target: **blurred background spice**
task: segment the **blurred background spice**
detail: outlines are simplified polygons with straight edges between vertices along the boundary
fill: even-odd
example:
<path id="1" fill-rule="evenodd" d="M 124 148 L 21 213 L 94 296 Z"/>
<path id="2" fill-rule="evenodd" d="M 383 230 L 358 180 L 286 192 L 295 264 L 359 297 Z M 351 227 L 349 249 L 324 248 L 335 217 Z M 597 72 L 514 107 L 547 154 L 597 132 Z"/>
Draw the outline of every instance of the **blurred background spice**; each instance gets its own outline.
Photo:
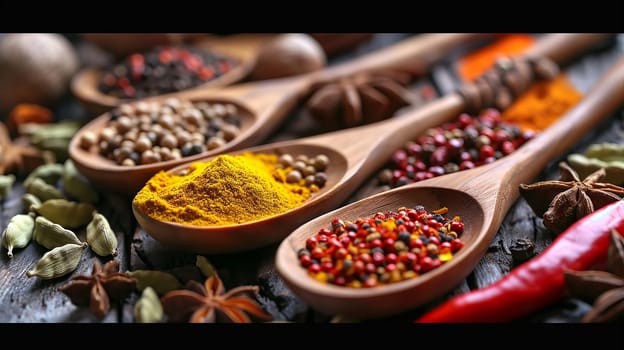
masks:
<path id="1" fill-rule="evenodd" d="M 120 98 L 142 98 L 192 88 L 217 78 L 234 68 L 238 63 L 235 59 L 210 51 L 190 46 L 184 47 L 167 46 L 154 48 L 144 53 L 135 53 L 130 55 L 122 62 L 117 64 L 102 75 L 98 87 L 103 93 Z"/>

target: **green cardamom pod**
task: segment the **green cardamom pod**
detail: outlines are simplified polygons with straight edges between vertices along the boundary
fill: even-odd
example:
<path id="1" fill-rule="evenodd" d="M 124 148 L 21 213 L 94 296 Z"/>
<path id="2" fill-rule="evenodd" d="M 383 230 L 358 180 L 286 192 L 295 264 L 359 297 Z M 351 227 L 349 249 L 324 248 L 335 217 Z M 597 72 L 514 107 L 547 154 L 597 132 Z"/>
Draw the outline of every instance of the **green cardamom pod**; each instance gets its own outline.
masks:
<path id="1" fill-rule="evenodd" d="M 63 166 L 58 163 L 54 163 L 50 164 L 44 164 L 39 166 L 32 171 L 28 176 L 24 182 L 25 186 L 30 182 L 36 178 L 40 178 L 45 182 L 53 186 L 55 186 L 59 179 L 61 178 L 63 170 Z"/>
<path id="2" fill-rule="evenodd" d="M 28 193 L 26 193 L 22 196 L 22 200 L 23 206 L 26 211 L 30 211 L 31 206 L 33 205 L 38 206 L 42 204 L 41 200 L 36 196 L 32 194 Z"/>
<path id="3" fill-rule="evenodd" d="M 183 286 L 176 277 L 169 273 L 153 270 L 136 270 L 134 271 L 128 271 L 127 274 L 137 280 L 136 286 L 138 290 L 143 290 L 149 287 L 152 287 L 158 295 L 163 295 L 170 291 L 183 288 Z"/>
<path id="4" fill-rule="evenodd" d="M 81 245 L 82 243 L 73 231 L 63 228 L 61 225 L 54 223 L 43 216 L 38 216 L 35 220 L 35 227 L 33 233 L 33 239 L 39 244 L 48 249 L 52 249 L 69 243 Z"/>
<path id="5" fill-rule="evenodd" d="M 589 146 L 585 153 L 586 156 L 590 158 L 597 158 L 604 161 L 608 162 L 613 161 L 624 161 L 624 144 L 608 143 L 602 143 L 600 144 L 593 144 Z"/>
<path id="6" fill-rule="evenodd" d="M 44 127 L 38 129 L 31 135 L 30 139 L 30 143 L 36 147 L 41 147 L 41 145 L 47 142 L 52 142 L 49 140 L 65 140 L 69 141 L 76 133 L 80 127 L 80 123 L 74 122 L 61 122 L 59 123 L 49 124 Z"/>
<path id="7" fill-rule="evenodd" d="M 60 199 L 64 198 L 63 194 L 55 187 L 47 183 L 40 178 L 34 178 L 24 185 L 26 192 L 35 195 L 43 201 L 46 201 L 50 199 Z"/>
<path id="8" fill-rule="evenodd" d="M 101 213 L 93 212 L 93 218 L 87 226 L 86 235 L 87 242 L 95 253 L 101 256 L 106 256 L 111 255 L 116 256 L 118 243 L 115 232 L 111 228 L 109 223 L 105 217 Z"/>
<path id="9" fill-rule="evenodd" d="M 10 175 L 0 175 L 0 200 L 8 197 L 11 191 L 16 178 L 13 174 L 8 174 Z"/>
<path id="10" fill-rule="evenodd" d="M 8 250 L 7 254 L 9 258 L 13 258 L 13 248 L 24 248 L 30 241 L 32 239 L 34 226 L 34 217 L 28 214 L 19 214 L 12 217 L 9 222 L 2 235 L 2 245 Z"/>
<path id="11" fill-rule="evenodd" d="M 146 287 L 143 291 L 141 297 L 136 303 L 134 307 L 134 313 L 135 321 L 139 323 L 156 323 L 161 321 L 163 317 L 164 312 L 159 298 L 156 292 L 150 287 Z"/>
<path id="12" fill-rule="evenodd" d="M 79 245 L 70 243 L 53 249 L 45 253 L 42 257 L 36 264 L 34 269 L 26 272 L 27 277 L 36 276 L 45 279 L 50 279 L 59 277 L 67 274 L 75 270 L 80 262 L 84 250 L 89 246 L 86 242 Z"/>
<path id="13" fill-rule="evenodd" d="M 92 187 L 86 178 L 80 174 L 71 159 L 67 159 L 64 164 L 64 170 L 63 168 L 62 178 L 64 191 L 72 197 L 82 202 L 92 203 L 96 203 L 99 198 L 97 191 Z"/>
<path id="14" fill-rule="evenodd" d="M 196 257 L 196 262 L 195 264 L 199 269 L 204 276 L 204 277 L 208 278 L 212 276 L 215 272 L 216 269 L 214 267 L 204 256 L 198 255 Z"/>
<path id="15" fill-rule="evenodd" d="M 592 173 L 602 168 L 605 168 L 605 177 L 599 181 L 603 183 L 609 183 L 617 185 L 621 185 L 624 184 L 624 161 L 609 161 L 611 162 L 604 161 L 598 158 L 591 158 L 581 154 L 570 154 L 567 158 L 567 162 L 571 168 L 575 170 L 582 180 Z"/>
<path id="16" fill-rule="evenodd" d="M 40 206 L 32 206 L 31 208 L 37 213 L 44 216 L 51 221 L 60 225 L 66 228 L 72 229 L 81 227 L 87 224 L 91 221 L 95 208 L 92 204 L 86 203 L 81 203 L 70 201 L 63 199 L 51 199 L 44 201 Z"/>

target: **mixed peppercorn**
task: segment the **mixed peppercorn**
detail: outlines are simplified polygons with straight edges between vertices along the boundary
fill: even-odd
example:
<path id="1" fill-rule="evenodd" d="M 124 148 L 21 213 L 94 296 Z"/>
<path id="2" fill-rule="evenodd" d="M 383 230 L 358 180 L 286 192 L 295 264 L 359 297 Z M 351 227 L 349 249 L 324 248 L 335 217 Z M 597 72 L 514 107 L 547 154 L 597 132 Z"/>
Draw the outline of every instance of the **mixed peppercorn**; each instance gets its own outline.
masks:
<path id="1" fill-rule="evenodd" d="M 475 117 L 465 113 L 461 114 L 456 120 L 428 130 L 414 141 L 410 141 L 403 147 L 394 152 L 389 168 L 384 169 L 379 175 L 380 183 L 396 187 L 446 174 L 468 169 L 493 162 L 498 159 L 511 153 L 536 134 L 531 131 L 522 131 L 519 127 L 502 121 L 500 111 L 493 109 L 488 109 Z"/>
<path id="2" fill-rule="evenodd" d="M 135 53 L 102 75 L 98 87 L 104 93 L 118 98 L 135 99 L 183 90 L 197 86 L 219 77 L 238 65 L 233 58 L 218 55 L 212 52 L 192 47 L 158 47 L 144 54 Z"/>
<path id="3" fill-rule="evenodd" d="M 224 103 L 195 102 L 174 98 L 170 98 L 163 102 L 140 102 L 122 104 L 110 112 L 111 117 L 106 126 L 98 132 L 85 132 L 80 139 L 80 146 L 84 149 L 97 148 L 98 153 L 120 165 L 131 166 L 178 159 L 221 147 L 236 137 L 240 132 L 242 118 L 239 110 L 234 104 Z"/>
<path id="4" fill-rule="evenodd" d="M 368 218 L 359 218 L 354 221 L 346 221 L 336 218 L 331 221 L 331 229 L 323 228 L 306 240 L 305 247 L 297 251 L 301 266 L 307 269 L 310 276 L 320 281 L 342 286 L 357 288 L 374 287 L 378 285 L 393 283 L 417 277 L 440 266 L 453 258 L 454 254 L 465 245 L 459 237 L 464 231 L 464 224 L 458 215 L 450 219 L 446 216 L 448 209 L 442 208 L 429 212 L 421 204 L 411 208 L 401 207 L 395 211 L 379 212 Z"/>

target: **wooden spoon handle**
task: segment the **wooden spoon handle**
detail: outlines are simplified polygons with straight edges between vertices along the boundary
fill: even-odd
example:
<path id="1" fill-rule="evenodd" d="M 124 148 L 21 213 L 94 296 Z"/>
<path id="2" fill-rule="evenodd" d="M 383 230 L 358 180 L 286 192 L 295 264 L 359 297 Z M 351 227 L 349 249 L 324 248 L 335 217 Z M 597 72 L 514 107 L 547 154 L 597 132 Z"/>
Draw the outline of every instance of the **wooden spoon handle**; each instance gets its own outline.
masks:
<path id="1" fill-rule="evenodd" d="M 565 64 L 576 56 L 581 52 L 585 51 L 595 46 L 606 39 L 615 35 L 611 33 L 554 33 L 546 35 L 542 38 L 532 47 L 526 53 L 526 57 L 537 57 L 544 56 L 549 58 L 560 65 Z"/>
<path id="2" fill-rule="evenodd" d="M 469 41 L 474 41 L 486 38 L 494 34 L 460 33 L 445 33 L 441 34 L 423 34 L 415 36 L 388 47 L 354 60 L 325 69 L 315 77 L 321 81 L 332 80 L 351 75 L 358 72 L 365 71 L 388 69 L 395 69 L 407 72 L 417 76 L 421 76 L 427 73 L 433 64 L 448 56 L 450 52 Z"/>

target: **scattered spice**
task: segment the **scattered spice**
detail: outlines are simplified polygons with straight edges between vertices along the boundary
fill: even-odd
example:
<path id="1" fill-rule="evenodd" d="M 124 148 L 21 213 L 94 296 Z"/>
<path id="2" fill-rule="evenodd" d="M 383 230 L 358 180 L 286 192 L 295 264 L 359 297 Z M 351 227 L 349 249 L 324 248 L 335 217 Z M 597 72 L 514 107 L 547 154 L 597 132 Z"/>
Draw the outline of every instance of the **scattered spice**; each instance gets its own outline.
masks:
<path id="1" fill-rule="evenodd" d="M 120 98 L 129 99 L 136 99 L 178 91 L 195 87 L 222 76 L 238 65 L 237 61 L 230 57 L 194 47 L 166 47 L 157 47 L 143 54 L 135 53 L 128 56 L 123 62 L 116 65 L 102 75 L 98 87 L 103 93 Z"/>
<path id="2" fill-rule="evenodd" d="M 464 224 L 458 216 L 449 219 L 445 215 L 449 209 L 443 208 L 429 212 L 422 206 L 418 205 L 413 208 L 400 207 L 396 211 L 380 212 L 368 218 L 359 218 L 353 221 L 344 221 L 337 218 L 332 220 L 330 229 L 324 228 L 306 240 L 306 246 L 298 251 L 301 266 L 307 269 L 310 276 L 319 281 L 353 288 L 370 287 L 397 282 L 417 277 L 440 266 L 453 258 L 454 254 L 465 245 L 459 237 L 464 232 Z"/>
<path id="3" fill-rule="evenodd" d="M 580 101 L 583 96 L 571 83 L 565 75 L 562 74 L 552 80 L 548 81 L 541 81 L 534 84 L 523 94 L 508 108 L 502 114 L 503 121 L 516 124 L 524 130 L 539 131 L 546 129 Z"/>
<path id="4" fill-rule="evenodd" d="M 569 294 L 574 297 L 578 297 L 593 304 L 593 309 L 583 317 L 582 322 L 602 322 L 619 321 L 624 320 L 624 239 L 617 231 L 611 230 L 611 243 L 608 249 L 608 260 L 607 271 L 565 271 L 565 278 L 566 288 Z"/>
<path id="5" fill-rule="evenodd" d="M 510 253 L 511 253 L 514 264 L 518 264 L 524 262 L 528 260 L 534 256 L 534 252 L 535 244 L 531 240 L 524 238 L 514 240 L 509 248 Z"/>
<path id="6" fill-rule="evenodd" d="M 187 283 L 185 290 L 177 290 L 169 292 L 161 298 L 161 304 L 168 321 L 176 323 L 182 322 L 201 323 L 225 322 L 248 323 L 252 321 L 250 315 L 264 321 L 268 321 L 272 319 L 270 315 L 266 314 L 254 299 L 259 290 L 258 286 L 240 286 L 226 292 L 222 282 L 218 275 L 214 273 L 201 284 L 192 280 Z"/>
<path id="7" fill-rule="evenodd" d="M 604 169 L 600 169 L 581 181 L 577 173 L 564 162 L 559 162 L 560 180 L 543 181 L 529 185 L 521 184 L 519 189 L 520 193 L 538 216 L 543 217 L 544 226 L 556 234 L 560 233 L 581 218 L 606 205 L 624 198 L 624 188 L 608 183 L 599 182 L 605 175 Z"/>
<path id="8" fill-rule="evenodd" d="M 483 288 L 456 296 L 424 314 L 415 322 L 426 323 L 508 322 L 541 310 L 565 297 L 565 279 L 564 274 L 566 270 L 583 271 L 605 261 L 607 257 L 610 237 L 613 230 L 624 233 L 624 201 L 617 201 L 600 209 L 589 215 L 582 218 L 560 235 L 540 254 L 514 269 L 501 279 Z"/>
<path id="9" fill-rule="evenodd" d="M 119 272 L 119 260 L 110 260 L 102 267 L 97 258 L 93 258 L 93 267 L 91 276 L 81 275 L 73 276 L 70 283 L 60 288 L 60 291 L 67 295 L 75 306 L 84 306 L 89 305 L 92 313 L 98 318 L 102 318 L 110 311 L 110 299 L 120 301 L 124 299 L 132 293 L 136 284 L 136 280 L 125 273 Z"/>
<path id="10" fill-rule="evenodd" d="M 517 56 L 523 53 L 532 46 L 535 40 L 533 36 L 526 34 L 509 34 L 504 36 L 483 48 L 468 54 L 458 61 L 457 69 L 461 77 L 466 81 L 472 81 L 492 67 L 497 59 L 504 56 L 512 57 Z"/>
<path id="11" fill-rule="evenodd" d="M 442 175 L 472 168 L 490 163 L 513 152 L 519 147 L 535 135 L 531 132 L 522 132 L 517 126 L 502 121 L 500 113 L 494 109 L 487 109 L 475 118 L 466 113 L 462 114 L 453 122 L 445 123 L 438 127 L 429 129 L 420 137 L 394 152 L 390 165 L 379 174 L 378 178 L 381 185 L 388 185 L 396 187 Z"/>
<path id="12" fill-rule="evenodd" d="M 241 112 L 235 105 L 228 103 L 193 102 L 176 98 L 170 98 L 163 103 L 155 101 L 149 102 L 142 101 L 135 104 L 123 104 L 110 112 L 111 117 L 106 126 L 97 133 L 87 132 L 81 136 L 80 147 L 86 150 L 95 149 L 99 154 L 123 166 L 132 166 L 178 159 L 218 148 L 233 140 L 239 134 L 242 121 Z"/>
<path id="13" fill-rule="evenodd" d="M 302 180 L 297 183 L 288 183 L 285 176 L 292 168 L 277 168 L 278 156 L 274 154 L 255 154 L 247 152 L 239 155 L 221 155 L 207 162 L 193 162 L 184 174 L 172 174 L 162 171 L 153 176 L 134 198 L 133 203 L 136 207 L 150 217 L 160 220 L 202 226 L 214 226 L 233 225 L 263 219 L 297 207 L 309 198 L 311 191 Z"/>
<path id="14" fill-rule="evenodd" d="M 389 118 L 400 108 L 412 104 L 416 98 L 406 87 L 412 78 L 410 74 L 397 71 L 380 71 L 378 72 L 363 72 L 350 77 L 342 78 L 337 81 L 332 81 L 321 84 L 313 89 L 313 93 L 306 103 L 306 108 L 312 117 L 316 119 L 325 130 L 333 130 L 357 126 L 374 122 Z"/>

